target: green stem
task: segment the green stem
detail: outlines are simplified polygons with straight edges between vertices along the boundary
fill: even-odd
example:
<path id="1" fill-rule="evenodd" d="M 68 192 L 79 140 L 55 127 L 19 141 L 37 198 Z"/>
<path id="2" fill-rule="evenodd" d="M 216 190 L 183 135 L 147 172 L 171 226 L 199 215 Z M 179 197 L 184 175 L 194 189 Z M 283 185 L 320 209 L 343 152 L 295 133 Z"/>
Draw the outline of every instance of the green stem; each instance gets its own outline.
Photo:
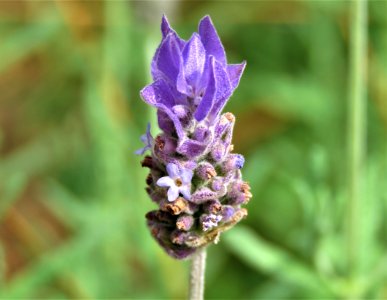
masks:
<path id="1" fill-rule="evenodd" d="M 199 251 L 193 255 L 191 266 L 189 299 L 192 300 L 203 300 L 204 294 L 204 279 L 206 260 L 206 250 L 207 249 L 203 248 L 198 250 Z"/>
<path id="2" fill-rule="evenodd" d="M 362 178 L 364 174 L 365 166 L 366 130 L 366 88 L 367 34 L 367 0 L 355 0 L 351 3 L 352 7 L 350 53 L 350 71 L 349 94 L 349 106 L 348 117 L 349 121 L 348 134 L 349 139 L 348 156 L 349 160 L 348 167 L 348 185 L 349 189 L 348 216 L 348 264 L 350 277 L 352 282 L 357 270 L 357 264 L 359 257 L 359 221 L 361 220 L 362 182 Z"/>

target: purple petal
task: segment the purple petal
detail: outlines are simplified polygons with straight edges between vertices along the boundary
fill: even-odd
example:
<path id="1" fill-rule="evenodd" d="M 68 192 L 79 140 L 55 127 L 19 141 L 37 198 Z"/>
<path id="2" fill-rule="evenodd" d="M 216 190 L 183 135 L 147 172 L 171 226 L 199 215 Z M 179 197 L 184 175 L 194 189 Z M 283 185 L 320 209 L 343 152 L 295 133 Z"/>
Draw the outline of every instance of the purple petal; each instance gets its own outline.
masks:
<path id="1" fill-rule="evenodd" d="M 148 135 L 144 134 L 143 135 L 142 134 L 140 138 L 141 142 L 143 142 L 146 146 L 147 144 L 147 136 Z"/>
<path id="2" fill-rule="evenodd" d="M 211 109 L 213 105 L 215 95 L 216 91 L 216 81 L 214 71 L 214 61 L 215 61 L 213 56 L 211 56 L 209 61 L 209 73 L 208 75 L 209 77 L 206 90 L 204 95 L 199 105 L 196 110 L 194 115 L 196 120 L 199 121 L 203 120 Z"/>
<path id="3" fill-rule="evenodd" d="M 208 136 L 211 135 L 211 132 L 208 126 L 204 126 L 198 125 L 195 130 L 193 134 L 193 139 L 194 139 L 200 142 L 203 142 L 210 137 Z"/>
<path id="4" fill-rule="evenodd" d="M 210 17 L 206 16 L 199 22 L 199 33 L 202 42 L 206 51 L 206 56 L 212 55 L 224 66 L 226 66 L 226 56 L 225 51 L 219 37 Z"/>
<path id="5" fill-rule="evenodd" d="M 243 72 L 246 65 L 246 63 L 245 61 L 240 64 L 231 64 L 227 66 L 227 72 L 229 76 L 230 81 L 232 86 L 232 89 L 235 89 L 238 85 Z"/>
<path id="6" fill-rule="evenodd" d="M 215 60 L 214 67 L 214 72 L 216 85 L 216 89 L 215 100 L 209 115 L 211 120 L 214 120 L 218 115 L 225 105 L 232 93 L 232 89 L 230 81 L 227 72 L 219 62 Z"/>
<path id="7" fill-rule="evenodd" d="M 174 35 L 180 50 L 182 50 L 185 44 L 185 41 L 179 37 L 177 33 L 172 29 L 165 15 L 163 15 L 161 24 L 162 40 L 161 44 L 159 46 L 156 51 L 151 63 L 151 73 L 154 80 L 156 80 L 160 78 L 162 78 L 162 74 L 158 68 L 157 63 L 161 46 L 166 37 L 170 34 Z"/>
<path id="8" fill-rule="evenodd" d="M 157 67 L 157 59 L 159 52 L 159 47 L 156 51 L 154 56 L 153 57 L 151 64 L 151 73 L 153 80 L 157 80 L 157 79 L 162 77 L 162 76 Z"/>
<path id="9" fill-rule="evenodd" d="M 162 17 L 161 28 L 161 30 L 163 38 L 165 38 L 168 34 L 169 33 L 174 30 L 171 28 L 166 16 L 164 14 Z"/>
<path id="10" fill-rule="evenodd" d="M 135 154 L 138 155 L 143 155 L 146 151 L 147 149 L 148 151 L 148 147 L 146 146 L 142 148 L 135 151 Z"/>
<path id="11" fill-rule="evenodd" d="M 182 169 L 180 172 L 180 176 L 182 180 L 183 184 L 190 184 L 193 176 L 193 174 L 192 170 L 186 169 Z"/>
<path id="12" fill-rule="evenodd" d="M 180 119 L 188 118 L 190 115 L 190 111 L 188 107 L 183 105 L 175 105 L 172 109 L 172 110 L 177 116 Z"/>
<path id="13" fill-rule="evenodd" d="M 174 104 L 174 99 L 170 90 L 170 89 L 164 80 L 157 80 L 140 91 L 140 94 L 144 101 L 149 104 L 153 106 L 157 107 L 161 104 L 163 104 L 168 107 L 171 108 L 175 103 Z"/>
<path id="14" fill-rule="evenodd" d="M 163 110 L 173 123 L 177 134 L 179 138 L 183 138 L 184 136 L 184 132 L 180 121 L 178 117 L 173 113 L 171 109 L 162 105 L 160 105 L 159 108 Z"/>
<path id="15" fill-rule="evenodd" d="M 206 57 L 206 53 L 203 45 L 198 34 L 195 32 L 185 46 L 182 53 L 183 57 L 185 75 L 188 83 L 190 85 L 194 88 L 197 87 L 197 83 L 201 76 L 203 72 Z M 196 92 L 200 92 L 197 89 Z"/>
<path id="16" fill-rule="evenodd" d="M 174 31 L 170 25 L 166 16 L 164 15 L 163 14 L 161 25 L 161 30 L 163 38 L 164 40 L 169 33 L 173 33 L 176 37 L 180 48 L 181 49 L 184 47 L 185 43 L 185 41 L 179 37 L 175 31 Z"/>
<path id="17" fill-rule="evenodd" d="M 210 56 L 206 56 L 206 60 L 204 66 L 203 72 L 201 77 L 197 85 L 198 85 L 198 91 L 203 93 L 206 89 L 208 84 L 210 74 L 212 66 L 211 63 L 211 57 L 213 57 L 211 54 Z"/>
<path id="18" fill-rule="evenodd" d="M 152 146 L 153 138 L 150 131 L 151 125 L 149 121 L 147 125 L 146 136 L 147 144 L 148 146 Z"/>
<path id="19" fill-rule="evenodd" d="M 179 169 L 177 165 L 172 163 L 168 163 L 166 168 L 167 170 L 167 174 L 168 172 L 169 177 L 174 178 L 180 177 L 179 176 Z"/>
<path id="20" fill-rule="evenodd" d="M 179 190 L 180 192 L 186 200 L 190 200 L 191 199 L 191 195 L 190 188 L 189 186 L 182 186 Z"/>
<path id="21" fill-rule="evenodd" d="M 169 189 L 168 190 L 168 194 L 167 192 L 168 197 L 168 201 L 173 202 L 171 201 L 175 201 L 178 198 L 179 194 L 179 189 L 174 184 L 172 187 L 171 185 Z"/>
<path id="22" fill-rule="evenodd" d="M 172 121 L 177 134 L 181 139 L 184 135 L 183 129 L 180 120 L 173 112 L 171 109 L 174 105 L 174 99 L 171 94 L 170 90 L 168 86 L 164 80 L 158 80 L 147 86 L 142 90 L 141 90 L 140 94 L 144 101 L 151 105 L 157 107 L 165 113 L 161 116 L 165 119 L 161 122 L 159 121 L 159 126 L 163 129 L 164 125 L 167 126 L 168 118 Z"/>
<path id="23" fill-rule="evenodd" d="M 174 185 L 174 183 L 173 179 L 168 176 L 164 176 L 157 180 L 157 182 L 156 182 L 158 186 L 163 187 L 169 187 Z"/>
<path id="24" fill-rule="evenodd" d="M 158 51 L 158 55 L 155 59 L 155 69 L 153 74 L 154 80 L 162 78 L 168 80 L 172 85 L 176 82 L 177 74 L 178 76 L 181 60 L 181 51 L 179 43 L 178 38 L 175 33 L 169 33 L 166 37 L 162 42 Z"/>
<path id="25" fill-rule="evenodd" d="M 175 130 L 179 138 L 183 138 L 184 137 L 184 133 L 182 125 L 177 115 L 170 109 L 162 105 L 158 105 L 159 110 L 157 114 L 159 127 L 164 131 L 169 133 L 170 134 L 174 133 Z"/>
<path id="26" fill-rule="evenodd" d="M 169 117 L 164 111 L 159 109 L 157 112 L 157 114 L 158 124 L 161 130 L 171 135 L 175 132 L 175 126 L 173 122 Z"/>
<path id="27" fill-rule="evenodd" d="M 150 135 L 151 125 L 149 121 L 147 124 L 146 134 L 149 135 Z"/>
<path id="28" fill-rule="evenodd" d="M 191 94 L 192 89 L 188 86 L 184 69 L 183 62 L 181 61 L 179 72 L 176 79 L 176 87 L 177 91 L 185 95 L 190 96 Z"/>

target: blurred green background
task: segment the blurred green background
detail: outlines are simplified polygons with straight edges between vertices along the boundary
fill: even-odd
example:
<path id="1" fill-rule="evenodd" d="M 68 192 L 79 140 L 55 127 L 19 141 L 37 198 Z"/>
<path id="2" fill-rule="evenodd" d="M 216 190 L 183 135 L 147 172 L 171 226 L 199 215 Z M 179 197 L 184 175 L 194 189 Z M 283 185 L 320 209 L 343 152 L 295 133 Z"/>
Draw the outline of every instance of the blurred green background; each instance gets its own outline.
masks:
<path id="1" fill-rule="evenodd" d="M 38 1 L 0 1 L 0 298 L 53 299 L 134 299 L 183 298 L 187 296 L 189 262 L 174 261 L 165 254 L 151 237 L 145 225 L 144 213 L 155 208 L 144 191 L 146 174 L 133 152 L 141 146 L 140 138 L 148 120 L 155 121 L 155 111 L 143 103 L 138 91 L 150 81 L 150 60 L 161 38 L 159 25 L 162 13 L 166 13 L 172 25 L 183 38 L 188 39 L 202 16 L 210 14 L 225 46 L 230 64 L 246 60 L 248 65 L 239 87 L 225 109 L 237 116 L 234 141 L 235 151 L 245 155 L 244 179 L 250 182 L 254 196 L 248 205 L 249 217 L 223 236 L 219 244 L 209 248 L 206 276 L 206 297 L 243 299 L 352 298 L 387 299 L 387 141 L 387 1 L 369 1 L 367 148 L 366 167 L 360 177 L 364 185 L 358 219 L 352 231 L 356 233 L 358 254 L 354 269 L 349 271 L 347 246 L 348 184 L 347 125 L 348 104 L 350 1 L 181 1 Z"/>

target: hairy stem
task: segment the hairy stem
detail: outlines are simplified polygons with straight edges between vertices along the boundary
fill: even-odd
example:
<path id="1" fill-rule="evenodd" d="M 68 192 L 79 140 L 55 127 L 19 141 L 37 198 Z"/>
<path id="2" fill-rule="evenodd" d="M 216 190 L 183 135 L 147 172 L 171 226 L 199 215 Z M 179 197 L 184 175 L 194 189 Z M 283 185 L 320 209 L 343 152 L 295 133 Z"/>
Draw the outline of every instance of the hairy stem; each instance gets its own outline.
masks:
<path id="1" fill-rule="evenodd" d="M 349 125 L 348 130 L 349 143 L 348 152 L 348 189 L 349 187 L 348 196 L 348 263 L 350 278 L 354 279 L 356 271 L 359 254 L 359 222 L 361 219 L 362 183 L 365 167 L 366 125 L 366 72 L 367 50 L 367 0 L 355 0 L 351 3 L 352 7 L 351 29 L 350 52 L 349 105 L 348 116 Z"/>
<path id="2" fill-rule="evenodd" d="M 192 258 L 190 278 L 190 283 L 189 300 L 203 300 L 204 292 L 204 280 L 206 261 L 206 249 L 201 247 L 197 252 Z"/>

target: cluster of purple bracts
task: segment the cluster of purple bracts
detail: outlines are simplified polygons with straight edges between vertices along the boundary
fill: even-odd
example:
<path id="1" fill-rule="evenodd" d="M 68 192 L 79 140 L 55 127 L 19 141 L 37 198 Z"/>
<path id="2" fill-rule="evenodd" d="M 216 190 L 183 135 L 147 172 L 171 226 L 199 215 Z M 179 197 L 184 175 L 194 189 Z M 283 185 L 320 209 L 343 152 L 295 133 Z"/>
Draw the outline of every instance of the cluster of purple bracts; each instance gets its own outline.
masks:
<path id="1" fill-rule="evenodd" d="M 146 216 L 151 233 L 168 254 L 179 259 L 186 258 L 198 249 L 218 240 L 220 233 L 230 228 L 247 215 L 247 211 L 240 205 L 247 203 L 251 197 L 249 185 L 243 181 L 240 170 L 245 162 L 242 155 L 233 153 L 232 137 L 235 118 L 231 113 L 220 114 L 223 108 L 237 86 L 244 69 L 245 63 L 231 65 L 227 63 L 225 51 L 217 33 L 209 16 L 205 16 L 199 23 L 198 33 L 194 33 L 188 41 L 181 39 L 168 23 L 164 16 L 161 24 L 162 40 L 152 61 L 151 70 L 154 82 L 144 88 L 140 93 L 143 100 L 157 109 L 158 123 L 162 133 L 153 139 L 148 125 L 146 134 L 140 138 L 146 146 L 135 153 L 142 155 L 150 149 L 151 155 L 145 156 L 141 166 L 151 169 L 146 181 L 148 195 L 159 206 L 158 210 L 151 211 Z"/>

